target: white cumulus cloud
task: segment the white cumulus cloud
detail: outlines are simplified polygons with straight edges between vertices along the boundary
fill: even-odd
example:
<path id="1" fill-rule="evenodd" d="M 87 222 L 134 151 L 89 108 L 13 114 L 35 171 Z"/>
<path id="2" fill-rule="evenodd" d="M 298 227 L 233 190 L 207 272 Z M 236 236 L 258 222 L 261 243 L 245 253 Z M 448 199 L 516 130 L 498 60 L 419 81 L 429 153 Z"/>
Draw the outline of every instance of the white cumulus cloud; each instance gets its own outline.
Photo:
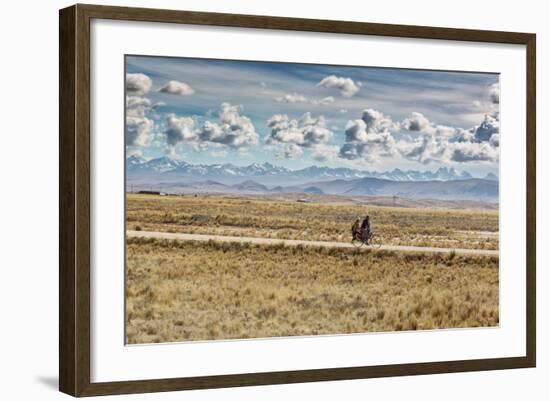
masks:
<path id="1" fill-rule="evenodd" d="M 304 103 L 308 102 L 308 99 L 303 95 L 302 95 L 295 92 L 290 94 L 286 94 L 282 96 L 277 97 L 274 99 L 278 102 L 291 103 Z"/>
<path id="2" fill-rule="evenodd" d="M 345 97 L 351 97 L 355 95 L 359 90 L 359 86 L 350 78 L 343 77 L 339 77 L 335 75 L 331 75 L 322 79 L 317 85 L 318 87 L 333 88 L 339 90 L 340 94 Z"/>
<path id="3" fill-rule="evenodd" d="M 435 135 L 431 133 L 426 133 L 412 141 L 400 141 L 397 143 L 397 147 L 400 153 L 404 158 L 426 164 L 433 162 L 437 162 L 448 161 L 446 155 L 448 148 L 448 138 Z"/>
<path id="4" fill-rule="evenodd" d="M 293 143 L 288 143 L 277 149 L 276 156 L 281 159 L 294 159 L 299 157 L 303 155 L 303 151 L 301 147 Z"/>
<path id="5" fill-rule="evenodd" d="M 176 95 L 187 96 L 191 95 L 195 93 L 194 89 L 189 85 L 187 83 L 173 80 L 171 80 L 162 87 L 159 91 L 163 93 L 173 94 Z"/>
<path id="6" fill-rule="evenodd" d="M 397 147 L 404 158 L 426 164 L 433 162 L 440 162 L 445 163 L 454 162 L 461 163 L 478 161 L 496 162 L 499 157 L 499 124 L 498 115 L 487 115 L 480 124 L 468 130 L 434 124 L 419 113 L 413 113 L 410 119 L 411 123 L 403 122 L 403 127 L 412 131 L 417 131 L 421 135 L 412 141 L 402 140 L 398 142 Z"/>
<path id="7" fill-rule="evenodd" d="M 498 160 L 499 154 L 498 149 L 487 142 L 481 143 L 461 142 L 463 143 L 456 143 L 450 147 L 450 160 L 457 162 L 487 161 L 492 162 Z"/>
<path id="8" fill-rule="evenodd" d="M 475 142 L 482 142 L 489 141 L 493 134 L 499 134 L 499 122 L 498 115 L 490 116 L 492 115 L 486 115 L 483 122 L 473 130 Z"/>
<path id="9" fill-rule="evenodd" d="M 395 140 L 391 132 L 399 129 L 399 124 L 393 121 L 390 117 L 385 115 L 380 111 L 368 108 L 364 110 L 360 119 L 353 120 L 349 120 L 346 126 L 345 133 L 345 142 L 340 148 L 338 157 L 349 160 L 363 160 L 369 162 L 373 162 L 377 160 L 381 157 L 397 156 Z"/>
<path id="10" fill-rule="evenodd" d="M 271 130 L 266 141 L 266 144 L 275 146 L 279 151 L 281 147 L 286 150 L 283 153 L 286 158 L 293 158 L 302 154 L 298 151 L 296 147 L 307 148 L 322 144 L 331 139 L 332 133 L 326 126 L 326 121 L 323 116 L 313 117 L 308 111 L 298 119 L 291 119 L 287 114 L 278 114 L 273 116 L 267 121 L 267 125 Z M 291 144 L 295 146 L 287 146 Z"/>
<path id="11" fill-rule="evenodd" d="M 498 114 L 487 115 L 481 123 L 469 129 L 458 128 L 437 124 L 418 112 L 414 112 L 400 123 L 396 123 L 388 116 L 379 111 L 372 109 L 365 109 L 362 114 L 361 119 L 349 120 L 345 130 L 345 143 L 341 146 L 338 154 L 340 158 L 350 160 L 362 160 L 368 162 L 374 162 L 383 157 L 401 158 L 425 164 L 433 162 L 443 163 L 492 162 L 498 161 L 499 155 L 499 145 L 500 139 Z M 395 140 L 394 133 L 408 130 L 412 135 L 402 135 L 400 140 Z"/>
<path id="12" fill-rule="evenodd" d="M 132 146 L 145 146 L 147 143 L 154 125 L 153 119 L 149 118 L 149 113 L 153 107 L 149 99 L 139 96 L 126 96 L 126 136 L 125 140 L 127 145 Z"/>
<path id="13" fill-rule="evenodd" d="M 168 150 L 172 152 L 177 144 L 184 142 L 190 143 L 196 149 L 204 149 L 210 146 L 236 148 L 234 149 L 245 150 L 249 147 L 258 144 L 258 135 L 255 130 L 254 126 L 249 118 L 242 114 L 242 107 L 225 103 L 221 103 L 217 121 L 205 121 L 201 126 L 197 127 L 194 120 L 190 117 L 179 117 L 173 114 L 167 116 L 165 133 Z"/>
<path id="14" fill-rule="evenodd" d="M 335 145 L 320 144 L 312 146 L 312 158 L 320 162 L 326 162 L 335 161 L 338 157 L 339 151 L 339 147 Z"/>
<path id="15" fill-rule="evenodd" d="M 258 144 L 258 135 L 253 124 L 249 118 L 242 114 L 242 107 L 226 103 L 222 103 L 218 115 L 218 121 L 214 122 L 206 121 L 198 131 L 198 141 L 207 143 L 211 143 L 225 145 L 234 148 L 246 148 Z"/>
<path id="16" fill-rule="evenodd" d="M 423 131 L 431 125 L 430 121 L 421 113 L 417 112 L 412 112 L 410 117 L 406 118 L 402 123 L 403 128 L 412 131 Z"/>
<path id="17" fill-rule="evenodd" d="M 174 147 L 181 142 L 188 141 L 194 141 L 197 137 L 195 130 L 195 124 L 193 119 L 189 117 L 178 117 L 174 114 L 169 114 L 166 119 L 166 129 L 165 134 L 167 143 L 170 149 L 176 148 Z"/>
<path id="18" fill-rule="evenodd" d="M 152 81 L 147 75 L 140 73 L 126 73 L 126 90 L 129 94 L 134 95 L 143 95 L 149 92 L 152 86 Z"/>

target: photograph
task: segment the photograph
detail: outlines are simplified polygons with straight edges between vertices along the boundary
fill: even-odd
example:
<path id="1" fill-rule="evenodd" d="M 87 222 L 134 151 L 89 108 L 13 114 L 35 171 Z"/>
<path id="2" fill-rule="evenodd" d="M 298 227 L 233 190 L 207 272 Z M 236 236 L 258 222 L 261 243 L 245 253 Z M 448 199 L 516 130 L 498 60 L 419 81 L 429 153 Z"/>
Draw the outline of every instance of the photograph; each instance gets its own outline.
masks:
<path id="1" fill-rule="evenodd" d="M 425 70 L 371 65 L 333 65 L 125 54 L 120 85 L 124 85 L 125 155 L 125 344 L 139 344 L 400 332 L 418 330 L 478 329 L 499 327 L 499 240 L 500 80 L 497 72 Z"/>

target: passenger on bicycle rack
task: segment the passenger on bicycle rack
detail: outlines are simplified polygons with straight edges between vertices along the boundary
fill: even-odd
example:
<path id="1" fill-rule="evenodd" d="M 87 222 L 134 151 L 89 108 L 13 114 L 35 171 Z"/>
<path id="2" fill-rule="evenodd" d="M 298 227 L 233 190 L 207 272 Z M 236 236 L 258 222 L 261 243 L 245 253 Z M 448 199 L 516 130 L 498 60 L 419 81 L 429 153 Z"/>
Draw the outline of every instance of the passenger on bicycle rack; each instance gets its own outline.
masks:
<path id="1" fill-rule="evenodd" d="M 352 226 L 351 231 L 352 235 L 352 239 L 360 239 L 359 232 L 361 223 L 361 219 L 358 217 Z"/>

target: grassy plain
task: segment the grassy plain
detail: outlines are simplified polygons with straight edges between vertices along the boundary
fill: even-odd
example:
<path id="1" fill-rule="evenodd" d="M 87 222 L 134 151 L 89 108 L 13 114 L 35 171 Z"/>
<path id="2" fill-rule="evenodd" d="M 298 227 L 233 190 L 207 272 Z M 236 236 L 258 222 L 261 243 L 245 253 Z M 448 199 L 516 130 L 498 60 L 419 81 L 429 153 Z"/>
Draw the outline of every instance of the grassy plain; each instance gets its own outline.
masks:
<path id="1" fill-rule="evenodd" d="M 127 238 L 127 266 L 126 339 L 129 344 L 181 341 L 246 338 L 466 327 L 496 326 L 499 321 L 499 280 L 498 257 L 459 256 L 454 254 L 404 253 L 350 249 L 232 243 L 179 241 Z M 299 235 L 300 229 L 293 224 L 301 213 L 319 213 L 327 210 L 293 205 L 286 210 L 294 211 L 291 217 L 277 211 L 274 219 L 258 215 L 258 205 L 241 210 L 255 222 L 265 218 L 272 225 L 288 222 L 289 232 Z M 212 205 L 194 210 L 194 205 L 169 199 L 164 205 L 179 223 L 194 214 L 212 217 Z M 138 223 L 151 230 L 163 222 L 147 211 Z M 224 208 L 223 222 L 232 221 L 239 208 Z M 132 198 L 129 205 L 147 205 L 148 200 Z M 461 219 L 453 219 L 444 213 L 438 218 L 460 224 Z M 349 212 L 342 208 L 341 220 L 345 222 Z M 407 221 L 399 212 L 389 210 L 388 217 L 393 213 Z M 427 215 L 421 214 L 413 222 L 422 221 Z M 464 230 L 476 225 L 475 219 Z M 322 231 L 329 238 L 331 231 Z M 221 228 L 233 227 L 226 223 Z M 129 215 L 136 217 L 135 211 Z"/>
<path id="2" fill-rule="evenodd" d="M 136 230 L 157 231 L 289 239 L 296 239 L 346 242 L 350 240 L 350 227 L 357 216 L 371 215 L 373 229 L 385 245 L 399 245 L 428 246 L 452 248 L 498 249 L 498 233 L 499 227 L 498 210 L 386 207 L 343 201 L 300 203 L 295 200 L 270 199 L 241 196 L 235 197 L 208 195 L 190 196 L 163 196 L 127 194 L 127 229 Z"/>

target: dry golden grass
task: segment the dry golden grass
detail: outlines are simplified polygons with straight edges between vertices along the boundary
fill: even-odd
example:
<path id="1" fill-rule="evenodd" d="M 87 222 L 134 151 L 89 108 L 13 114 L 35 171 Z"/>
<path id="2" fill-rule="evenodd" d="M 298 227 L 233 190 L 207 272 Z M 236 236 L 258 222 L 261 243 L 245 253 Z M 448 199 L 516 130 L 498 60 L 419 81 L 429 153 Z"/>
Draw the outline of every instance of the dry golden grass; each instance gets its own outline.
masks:
<path id="1" fill-rule="evenodd" d="M 348 333 L 467 327 L 496 326 L 499 321 L 499 281 L 498 258 L 434 254 L 361 251 L 348 249 L 230 243 L 179 241 L 127 238 L 127 281 L 126 340 L 130 344 L 142 343 Z"/>
<path id="2" fill-rule="evenodd" d="M 372 219 L 374 231 L 380 236 L 383 243 L 389 245 L 405 245 L 453 248 L 498 249 L 498 232 L 499 226 L 498 211 L 488 210 L 426 209 L 400 208 L 360 205 L 353 203 L 299 203 L 294 201 L 274 200 L 242 197 L 236 198 L 217 196 L 201 196 L 167 197 L 127 194 L 127 217 L 128 229 L 207 234 L 348 242 L 350 238 L 350 227 L 356 217 L 369 213 Z"/>

